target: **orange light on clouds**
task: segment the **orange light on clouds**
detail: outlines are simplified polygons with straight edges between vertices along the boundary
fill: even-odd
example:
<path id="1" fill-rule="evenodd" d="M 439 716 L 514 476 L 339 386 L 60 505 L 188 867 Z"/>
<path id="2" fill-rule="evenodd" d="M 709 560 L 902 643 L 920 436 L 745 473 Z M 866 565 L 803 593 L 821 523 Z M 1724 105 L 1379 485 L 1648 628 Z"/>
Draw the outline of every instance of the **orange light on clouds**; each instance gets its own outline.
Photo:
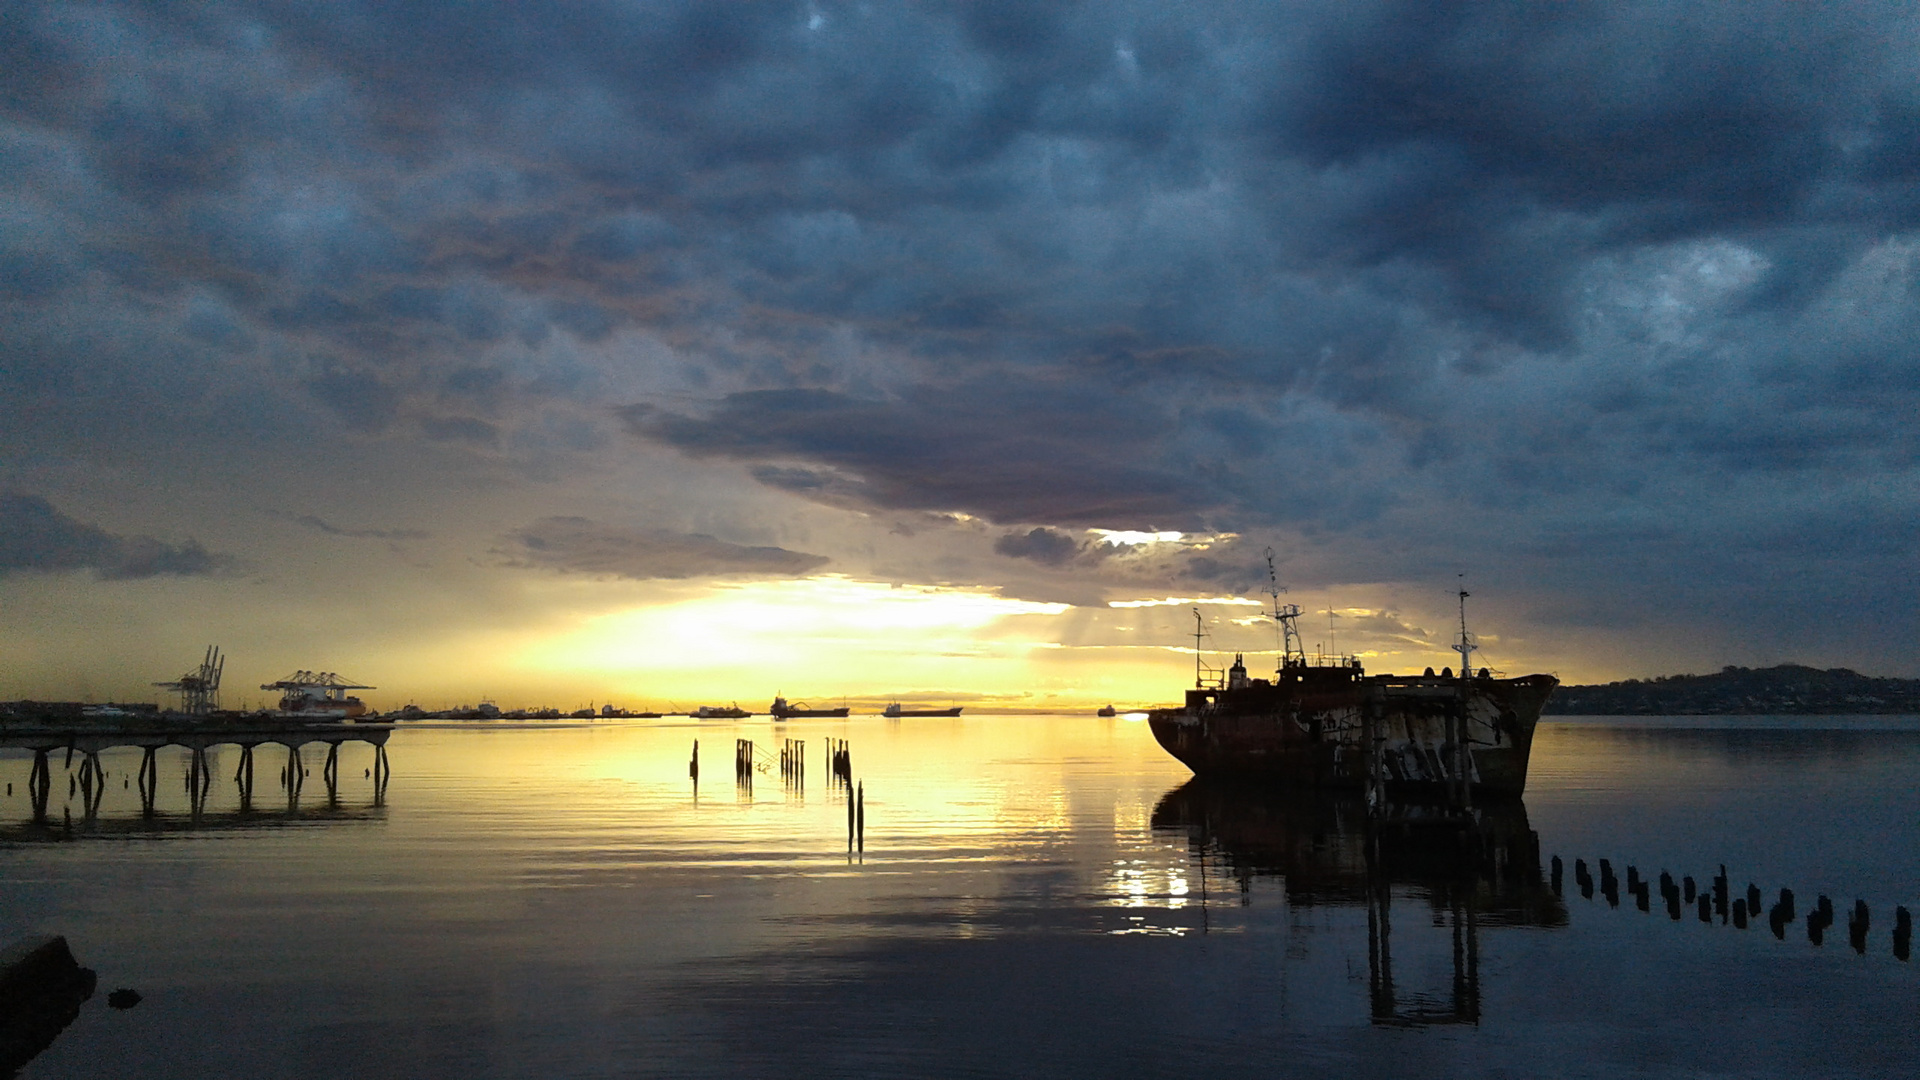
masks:
<path id="1" fill-rule="evenodd" d="M 1049 618 L 1067 611 L 1069 605 L 1009 599 L 989 589 L 894 585 L 836 576 L 713 586 L 690 598 L 599 614 L 517 651 L 513 667 L 543 683 L 558 675 L 648 698 L 754 700 L 780 692 L 793 696 L 885 695 L 921 689 L 952 688 L 979 694 L 1018 694 L 1032 684 L 1031 654 L 1051 645 Z"/>

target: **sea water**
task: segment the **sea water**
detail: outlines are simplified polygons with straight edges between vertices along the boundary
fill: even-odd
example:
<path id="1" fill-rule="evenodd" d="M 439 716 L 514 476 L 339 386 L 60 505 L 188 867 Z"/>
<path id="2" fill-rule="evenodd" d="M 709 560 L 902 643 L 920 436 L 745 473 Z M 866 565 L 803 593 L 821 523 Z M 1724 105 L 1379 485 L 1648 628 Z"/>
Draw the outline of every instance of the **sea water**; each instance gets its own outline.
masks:
<path id="1" fill-rule="evenodd" d="M 1912 1076 L 1920 1073 L 1920 973 L 1891 946 L 1894 906 L 1920 907 L 1920 721 L 1914 718 L 1566 719 L 1541 724 L 1519 828 L 1538 837 L 1539 867 L 1505 866 L 1529 897 L 1518 916 L 1488 892 L 1370 871 L 1352 824 L 1289 824 L 1227 799 L 1203 827 L 1176 814 L 1188 776 L 1135 717 L 965 715 L 961 718 L 401 724 L 388 745 L 392 780 L 376 792 L 371 747 L 346 744 L 331 795 L 312 747 L 297 797 L 277 781 L 285 751 L 258 749 L 252 799 L 242 807 L 234 747 L 210 753 L 213 783 L 202 804 L 188 795 L 186 751 L 164 751 L 152 813 L 140 804 L 136 750 L 106 752 L 107 789 L 93 812 L 57 753 L 46 820 L 33 822 L 26 756 L 0 756 L 0 938 L 58 932 L 101 982 L 75 1022 L 21 1072 L 28 1077 L 1174 1076 Z M 1601 860 L 1709 888 L 1723 865 L 1733 893 L 1795 891 L 1797 916 L 1777 937 L 1762 913 L 1742 930 L 1723 917 L 1580 894 L 1573 866 Z M 1837 918 L 1816 946 L 1804 923 L 1823 893 Z M 847 740 L 852 785 L 829 773 L 827 739 Z M 1871 924 L 1856 952 L 1847 926 L 1856 899 L 1867 901 Z M 106 992 L 124 986 L 144 996 L 132 1010 L 109 1009 Z M 753 740 L 753 767 L 736 777 L 736 740 Z M 1566 868 L 1559 896 L 1548 881 L 1555 854 Z M 780 768 L 790 738 L 805 771 Z"/>

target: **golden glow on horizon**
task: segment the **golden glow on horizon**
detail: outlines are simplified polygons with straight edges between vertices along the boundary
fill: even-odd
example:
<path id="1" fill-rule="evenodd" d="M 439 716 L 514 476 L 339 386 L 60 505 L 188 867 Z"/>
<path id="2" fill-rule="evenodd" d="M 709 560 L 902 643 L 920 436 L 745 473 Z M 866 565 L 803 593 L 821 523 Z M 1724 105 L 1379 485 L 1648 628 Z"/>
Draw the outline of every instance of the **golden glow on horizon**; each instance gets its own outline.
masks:
<path id="1" fill-rule="evenodd" d="M 1167 597 L 1159 599 L 1108 601 L 1107 606 L 1111 608 L 1143 608 L 1165 606 L 1211 605 L 1250 606 L 1262 606 L 1262 601 L 1240 597 Z"/>
<path id="2" fill-rule="evenodd" d="M 833 576 L 770 582 L 716 585 L 691 598 L 597 615 L 518 652 L 517 667 L 533 672 L 612 678 L 636 692 L 658 697 L 755 698 L 781 691 L 791 696 L 873 695 L 942 687 L 964 687 L 971 692 L 1017 693 L 1034 685 L 1028 655 L 1053 643 L 1049 622 L 1033 620 L 1066 613 L 1070 605 L 1005 598 L 992 589 L 895 585 Z"/>

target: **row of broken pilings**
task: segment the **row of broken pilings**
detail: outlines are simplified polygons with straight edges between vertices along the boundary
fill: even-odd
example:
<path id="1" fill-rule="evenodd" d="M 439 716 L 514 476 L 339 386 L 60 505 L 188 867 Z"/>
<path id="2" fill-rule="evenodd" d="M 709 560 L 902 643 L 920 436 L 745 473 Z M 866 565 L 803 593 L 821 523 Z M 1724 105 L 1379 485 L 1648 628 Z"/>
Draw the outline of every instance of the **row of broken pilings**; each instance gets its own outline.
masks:
<path id="1" fill-rule="evenodd" d="M 1659 874 L 1658 889 L 1670 920 L 1681 921 L 1685 909 L 1692 909 L 1700 923 L 1730 925 L 1740 930 L 1760 921 L 1764 906 L 1766 923 L 1777 940 L 1785 940 L 1787 927 L 1799 921 L 1794 891 L 1781 887 L 1776 900 L 1769 906 L 1757 885 L 1750 882 L 1743 893 L 1733 893 L 1724 863 L 1704 889 L 1690 876 L 1684 876 L 1677 882 L 1665 868 Z M 1825 932 L 1836 923 L 1835 909 L 1830 897 L 1821 893 L 1805 916 L 1805 932 L 1811 945 L 1823 945 Z M 1847 927 L 1849 944 L 1857 954 L 1866 955 L 1871 924 L 1869 906 L 1858 898 L 1849 913 Z M 1891 936 L 1892 956 L 1905 963 L 1911 959 L 1912 917 L 1908 907 L 1896 905 Z M 1654 884 L 1630 864 L 1626 869 L 1625 889 L 1641 912 L 1650 912 Z M 1621 882 L 1608 859 L 1598 859 L 1598 890 L 1611 907 L 1620 907 Z M 1574 881 L 1583 898 L 1591 900 L 1596 890 L 1595 879 L 1584 858 L 1574 860 Z M 1564 864 L 1557 854 L 1551 858 L 1550 883 L 1555 895 L 1563 895 Z"/>
<path id="2" fill-rule="evenodd" d="M 827 737 L 826 748 L 829 763 L 830 783 L 839 785 L 847 793 L 848 827 L 848 850 L 864 853 L 864 782 L 855 782 L 852 771 L 850 743 L 846 740 Z"/>
<path id="3" fill-rule="evenodd" d="M 850 742 L 829 737 L 825 741 L 829 766 L 830 784 L 840 787 L 847 793 L 849 851 L 864 851 L 864 784 L 855 782 L 852 773 Z M 806 751 L 805 740 L 785 739 L 777 757 L 783 781 L 790 787 L 804 787 Z M 750 789 L 756 769 L 761 768 L 752 739 L 736 738 L 734 763 L 736 783 Z M 699 776 L 699 743 L 694 740 L 689 763 L 689 775 L 697 787 Z"/>

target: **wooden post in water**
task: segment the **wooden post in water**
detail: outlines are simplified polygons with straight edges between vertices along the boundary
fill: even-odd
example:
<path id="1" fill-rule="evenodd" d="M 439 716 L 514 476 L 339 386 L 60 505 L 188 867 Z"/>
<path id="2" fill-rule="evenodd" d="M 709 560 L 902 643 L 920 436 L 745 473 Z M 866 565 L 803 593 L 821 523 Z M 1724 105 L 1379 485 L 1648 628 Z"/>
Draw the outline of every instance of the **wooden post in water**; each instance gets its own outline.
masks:
<path id="1" fill-rule="evenodd" d="M 1363 712 L 1363 751 L 1365 758 L 1366 805 L 1370 814 L 1376 814 L 1382 811 L 1385 805 L 1383 756 L 1384 752 L 1384 738 L 1382 731 L 1385 689 L 1381 684 L 1369 684 L 1367 699 Z"/>
<path id="2" fill-rule="evenodd" d="M 862 781 L 858 788 L 856 798 L 857 807 L 856 814 L 856 832 L 859 849 L 864 852 L 864 786 Z"/>

